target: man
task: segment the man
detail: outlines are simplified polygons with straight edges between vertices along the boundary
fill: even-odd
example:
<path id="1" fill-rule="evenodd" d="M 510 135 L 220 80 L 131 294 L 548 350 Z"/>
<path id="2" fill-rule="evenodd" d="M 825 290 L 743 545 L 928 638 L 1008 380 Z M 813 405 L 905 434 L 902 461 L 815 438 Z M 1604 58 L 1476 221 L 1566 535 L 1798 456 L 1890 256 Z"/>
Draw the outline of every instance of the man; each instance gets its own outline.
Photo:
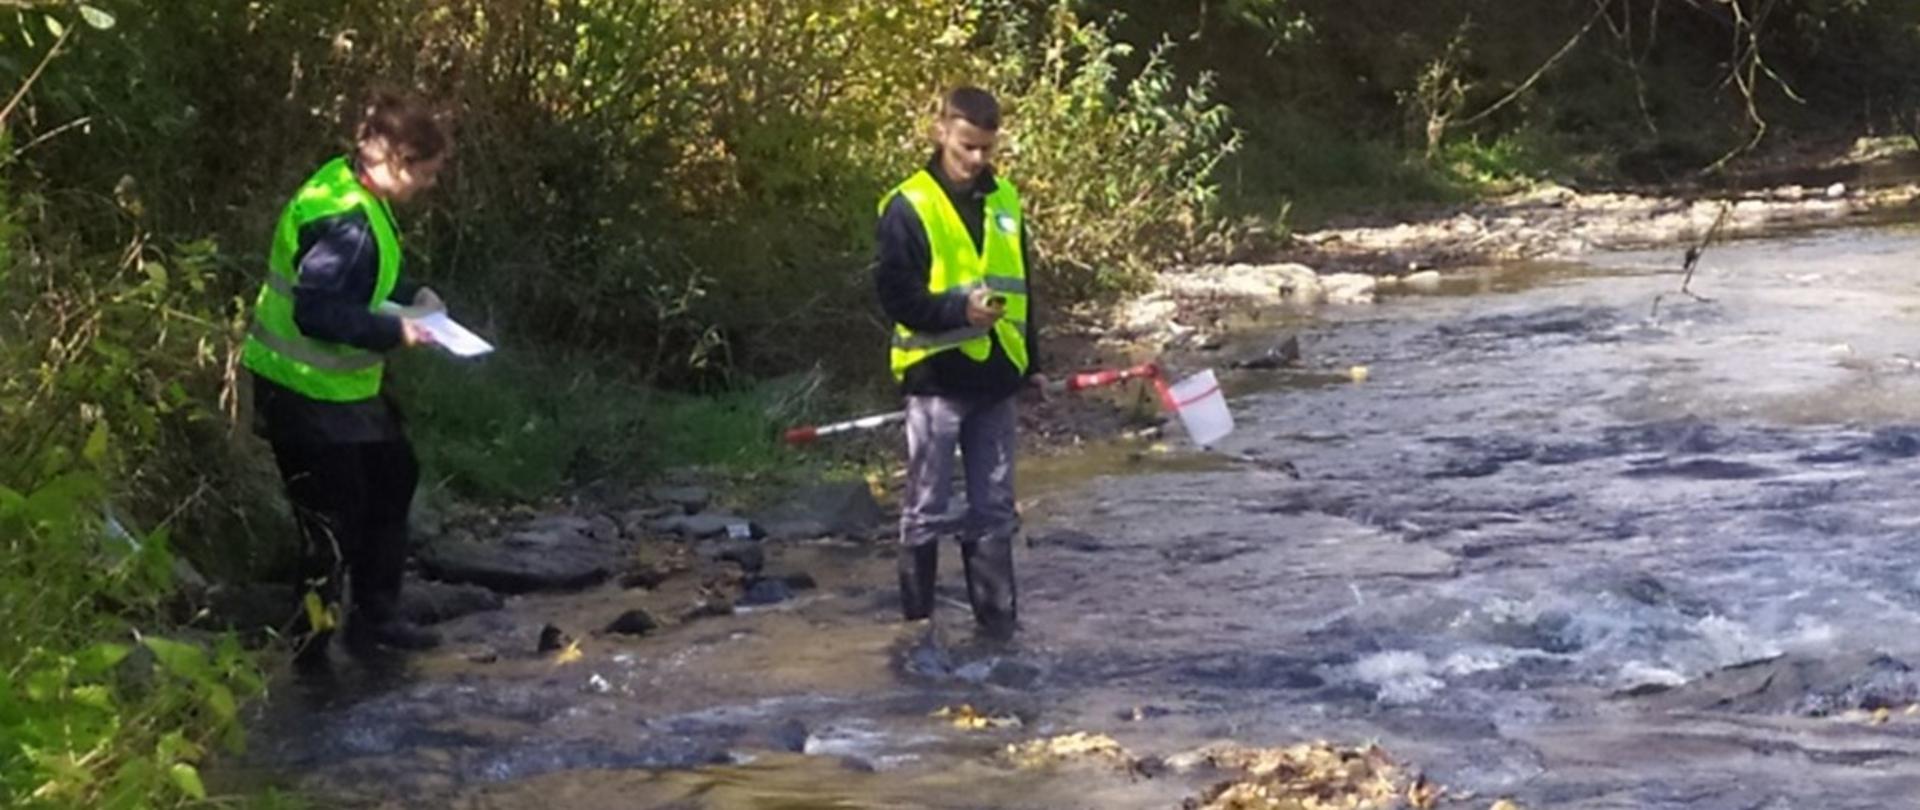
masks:
<path id="1" fill-rule="evenodd" d="M 940 537 L 958 534 L 974 618 L 987 638 L 1007 638 L 1017 626 L 1017 596 L 1013 568 L 1013 536 L 1018 528 L 1014 489 L 1016 422 L 1015 396 L 1024 386 L 1044 387 L 1035 358 L 1037 343 L 1027 278 L 1029 244 L 1016 189 L 993 172 L 990 162 L 998 137 L 1001 110 L 993 96 L 976 87 L 961 87 L 946 93 L 933 131 L 935 150 L 927 165 L 886 196 L 880 206 L 875 284 L 882 307 L 894 323 L 891 368 L 906 400 L 908 452 L 907 485 L 902 512 L 899 575 L 903 615 L 910 622 L 931 617 Z M 965 465 L 967 510 L 957 526 L 947 518 L 955 447 Z"/>
<path id="2" fill-rule="evenodd" d="M 395 409 L 382 394 L 383 352 L 432 342 L 428 331 L 411 321 L 378 311 L 386 301 L 430 309 L 442 306 L 433 290 L 401 281 L 401 244 L 389 203 L 407 201 L 434 185 L 451 143 L 429 107 L 415 99 L 380 93 L 365 110 L 353 155 L 331 159 L 304 183 L 282 211 L 242 360 L 254 377 L 257 429 L 272 446 L 303 540 L 303 574 L 308 601 L 296 659 L 302 666 L 323 664 L 344 576 L 351 573 L 353 609 L 346 626 L 349 649 L 364 653 L 383 647 L 423 650 L 438 645 L 438 637 L 401 619 L 398 610 L 408 539 L 408 518 L 419 470 Z"/>

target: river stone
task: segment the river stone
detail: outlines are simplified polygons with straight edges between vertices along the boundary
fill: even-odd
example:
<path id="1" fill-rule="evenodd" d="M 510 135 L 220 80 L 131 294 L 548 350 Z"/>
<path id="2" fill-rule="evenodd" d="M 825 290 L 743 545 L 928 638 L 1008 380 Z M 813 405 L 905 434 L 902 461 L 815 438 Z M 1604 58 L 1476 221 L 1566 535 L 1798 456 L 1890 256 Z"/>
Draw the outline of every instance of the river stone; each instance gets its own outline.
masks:
<path id="1" fill-rule="evenodd" d="M 756 578 L 749 583 L 738 601 L 739 606 L 764 606 L 788 601 L 793 598 L 793 591 L 787 582 L 776 578 Z"/>
<path id="2" fill-rule="evenodd" d="M 1411 273 L 1399 279 L 1401 285 L 1407 289 L 1422 292 L 1429 292 L 1436 291 L 1441 287 L 1442 277 L 1438 271 L 1429 270 Z"/>
<path id="3" fill-rule="evenodd" d="M 751 521 L 739 516 L 717 513 L 703 513 L 694 515 L 672 516 L 654 522 L 653 527 L 656 531 L 673 534 L 692 539 L 701 539 L 727 535 L 733 525 L 745 525 L 749 533 L 756 537 L 764 536 L 765 532 Z"/>
<path id="4" fill-rule="evenodd" d="M 681 622 L 689 622 L 703 618 L 731 616 L 734 612 L 734 606 L 733 601 L 720 597 L 700 601 L 682 614 Z"/>
<path id="5" fill-rule="evenodd" d="M 421 549 L 417 556 L 425 572 L 432 578 L 449 582 L 474 584 L 505 593 L 521 593 L 543 590 L 571 590 L 590 586 L 608 578 L 621 559 L 617 544 L 598 541 L 587 535 L 558 529 L 549 531 L 521 530 L 489 544 L 464 534 L 441 538 Z"/>
<path id="6" fill-rule="evenodd" d="M 1326 302 L 1335 305 L 1369 304 L 1374 302 L 1377 288 L 1377 281 L 1373 276 L 1356 273 L 1337 273 L 1321 276 L 1319 280 L 1324 292 Z"/>
<path id="7" fill-rule="evenodd" d="M 1781 655 L 1731 666 L 1677 686 L 1646 684 L 1621 693 L 1663 711 L 1686 710 L 1711 710 L 1753 714 L 1793 714 L 1824 717 L 1854 710 L 1898 709 L 1920 702 L 1920 676 L 1902 661 L 1880 653 L 1863 651 L 1833 655 Z"/>
<path id="8" fill-rule="evenodd" d="M 605 631 L 621 635 L 642 636 L 660 628 L 661 622 L 645 609 L 633 609 L 625 612 L 606 626 Z"/>
<path id="9" fill-rule="evenodd" d="M 1116 318 L 1116 329 L 1122 336 L 1137 337 L 1156 333 L 1172 322 L 1178 313 L 1180 304 L 1165 294 L 1154 294 L 1131 301 L 1124 305 Z"/>
<path id="10" fill-rule="evenodd" d="M 1319 300 L 1322 294 L 1321 278 L 1310 268 L 1300 264 L 1278 263 L 1262 265 L 1240 264 L 1204 267 L 1188 273 L 1171 273 L 1159 275 L 1157 281 L 1161 289 L 1179 297 L 1233 300 L 1256 305 L 1286 302 L 1312 303 Z"/>
<path id="11" fill-rule="evenodd" d="M 537 642 L 537 651 L 543 654 L 557 651 L 562 649 L 572 642 L 570 635 L 554 624 L 547 624 L 542 627 Z"/>
<path id="12" fill-rule="evenodd" d="M 679 572 L 670 566 L 658 564 L 650 564 L 635 568 L 621 575 L 619 583 L 622 587 L 630 589 L 637 588 L 651 590 L 656 588 Z"/>
<path id="13" fill-rule="evenodd" d="M 417 580 L 408 580 L 403 587 L 401 612 L 406 619 L 418 624 L 433 624 L 484 611 L 501 609 L 505 601 L 499 594 L 480 586 Z"/>
<path id="14" fill-rule="evenodd" d="M 617 522 L 627 537 L 637 539 L 648 537 L 657 533 L 656 525 L 663 520 L 682 514 L 680 508 L 671 504 L 652 507 L 628 510 L 618 515 Z"/>
<path id="15" fill-rule="evenodd" d="M 884 513 L 864 480 L 813 485 L 798 490 L 779 507 L 759 516 L 758 523 L 765 526 L 767 536 L 776 540 L 807 539 L 828 535 L 855 536 L 863 535 L 886 520 Z"/>
<path id="16" fill-rule="evenodd" d="M 648 491 L 648 497 L 655 502 L 676 505 L 690 515 L 704 510 L 711 502 L 712 498 L 711 492 L 705 488 L 689 486 L 681 487 L 656 487 Z"/>
<path id="17" fill-rule="evenodd" d="M 765 561 L 765 552 L 759 544 L 749 540 L 712 540 L 700 543 L 695 550 L 701 558 L 716 562 L 731 562 L 740 566 L 745 574 L 754 575 L 763 569 Z"/>

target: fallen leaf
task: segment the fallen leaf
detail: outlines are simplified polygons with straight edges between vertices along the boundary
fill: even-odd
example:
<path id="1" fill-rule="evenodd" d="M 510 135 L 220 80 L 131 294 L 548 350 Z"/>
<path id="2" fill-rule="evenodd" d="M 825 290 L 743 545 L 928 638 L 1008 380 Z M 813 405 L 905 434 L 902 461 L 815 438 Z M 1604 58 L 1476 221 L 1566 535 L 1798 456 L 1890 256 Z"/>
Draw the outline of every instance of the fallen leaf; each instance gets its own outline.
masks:
<path id="1" fill-rule="evenodd" d="M 1133 763 L 1133 758 L 1118 742 L 1107 736 L 1078 732 L 1073 734 L 1009 745 L 1005 754 L 1019 766 L 1031 768 L 1077 759 L 1106 759 L 1124 765 Z"/>
<path id="2" fill-rule="evenodd" d="M 970 730 L 978 730 L 1022 727 L 1022 722 L 1018 717 L 1010 715 L 991 716 L 982 713 L 970 704 L 963 704 L 956 707 L 943 707 L 931 716 L 948 719 L 955 727 Z"/>
<path id="3" fill-rule="evenodd" d="M 1870 725 L 1883 725 L 1889 721 L 1891 714 L 1890 710 L 1884 706 L 1880 708 L 1875 709 L 1871 716 Z"/>
<path id="4" fill-rule="evenodd" d="M 578 640 L 572 640 L 567 646 L 556 653 L 554 660 L 556 666 L 570 664 L 580 661 L 584 656 Z"/>
<path id="5" fill-rule="evenodd" d="M 1509 799 L 1500 799 L 1492 804 L 1489 810 L 1523 810 L 1518 804 Z"/>

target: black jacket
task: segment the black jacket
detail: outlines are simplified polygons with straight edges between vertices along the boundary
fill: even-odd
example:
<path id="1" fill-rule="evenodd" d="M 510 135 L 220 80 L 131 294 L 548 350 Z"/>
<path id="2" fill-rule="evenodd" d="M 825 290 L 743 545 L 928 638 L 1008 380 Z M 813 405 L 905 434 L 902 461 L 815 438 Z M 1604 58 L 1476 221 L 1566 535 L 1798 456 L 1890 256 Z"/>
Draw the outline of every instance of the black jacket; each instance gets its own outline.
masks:
<path id="1" fill-rule="evenodd" d="M 968 327 L 964 291 L 951 291 L 936 296 L 927 290 L 932 259 L 926 231 L 910 202 L 897 195 L 886 207 L 878 225 L 874 282 L 881 306 L 891 320 L 917 332 L 939 332 Z M 996 400 L 1019 392 L 1026 378 L 1008 358 L 996 334 L 990 333 L 992 352 L 985 362 L 977 362 L 957 351 L 938 352 L 909 368 L 901 385 L 902 394 L 944 396 Z M 936 154 L 926 168 L 939 182 L 979 250 L 982 244 L 985 200 L 999 185 L 991 170 L 985 171 L 970 185 L 957 187 L 945 177 Z M 1028 374 L 1041 373 L 1037 307 L 1033 289 L 1030 229 L 1024 222 L 1020 233 L 1022 254 L 1029 273 L 1028 318 L 1025 331 L 1029 358 Z"/>
<path id="2" fill-rule="evenodd" d="M 378 277 L 380 252 L 369 221 L 364 212 L 355 211 L 306 223 L 298 233 L 298 248 L 293 260 L 298 273 L 294 291 L 294 322 L 305 337 L 383 352 L 397 348 L 403 340 L 399 318 L 367 311 Z M 346 404 L 315 400 L 255 375 L 255 430 L 270 442 L 300 444 L 363 443 L 403 439 L 398 411 L 385 396 Z M 409 304 L 420 286 L 401 280 L 388 298 L 396 303 Z"/>

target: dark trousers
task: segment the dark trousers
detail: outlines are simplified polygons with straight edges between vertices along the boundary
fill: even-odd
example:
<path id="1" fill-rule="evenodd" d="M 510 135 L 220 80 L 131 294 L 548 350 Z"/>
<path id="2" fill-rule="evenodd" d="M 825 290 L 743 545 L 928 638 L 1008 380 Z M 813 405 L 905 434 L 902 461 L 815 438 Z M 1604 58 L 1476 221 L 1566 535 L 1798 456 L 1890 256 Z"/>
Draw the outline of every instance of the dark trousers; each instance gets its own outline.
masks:
<path id="1" fill-rule="evenodd" d="M 301 533 L 303 591 L 315 590 L 325 605 L 341 603 L 343 582 L 350 576 L 352 584 L 352 619 L 376 625 L 398 617 L 403 568 L 408 551 L 408 518 L 419 475 L 417 461 L 409 444 L 404 440 L 363 443 L 273 443 L 273 450 Z"/>
<path id="2" fill-rule="evenodd" d="M 1015 401 L 1011 398 L 985 402 L 934 396 L 908 396 L 906 429 L 908 442 L 907 486 L 902 510 L 899 570 L 903 616 L 910 621 L 929 617 L 933 608 L 939 541 L 943 537 L 958 537 L 970 600 L 977 622 L 996 633 L 1010 632 L 1017 619 L 1017 590 L 1014 578 L 1013 539 L 1019 528 L 1014 491 L 1014 468 L 1017 425 Z M 956 516 L 949 506 L 955 449 L 964 463 L 967 503 L 965 510 Z"/>

